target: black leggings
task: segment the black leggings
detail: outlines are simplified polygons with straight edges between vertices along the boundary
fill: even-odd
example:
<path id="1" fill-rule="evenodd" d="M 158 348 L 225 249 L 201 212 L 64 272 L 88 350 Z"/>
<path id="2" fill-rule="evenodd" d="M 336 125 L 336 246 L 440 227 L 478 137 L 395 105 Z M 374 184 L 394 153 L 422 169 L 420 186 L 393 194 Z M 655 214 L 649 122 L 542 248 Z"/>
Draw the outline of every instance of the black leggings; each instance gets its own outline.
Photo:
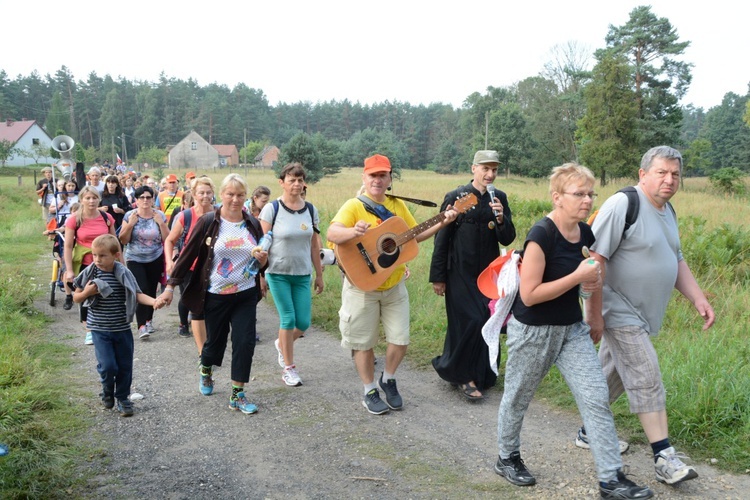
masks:
<path id="1" fill-rule="evenodd" d="M 185 275 L 182 282 L 179 286 L 180 294 L 180 298 L 178 304 L 178 312 L 180 321 L 180 325 L 188 326 L 189 320 L 189 308 L 184 304 L 183 297 L 184 292 L 193 275 L 194 271 L 188 271 Z M 198 314 L 192 313 L 192 320 L 204 320 L 203 314 Z"/>
<path id="2" fill-rule="evenodd" d="M 155 298 L 158 286 L 164 272 L 164 257 L 163 254 L 153 261 L 148 263 L 143 263 L 131 261 L 127 261 L 127 266 L 134 276 L 142 293 Z M 144 305 L 139 303 L 136 308 L 136 316 L 138 327 L 142 326 L 153 318 L 153 307 Z"/>

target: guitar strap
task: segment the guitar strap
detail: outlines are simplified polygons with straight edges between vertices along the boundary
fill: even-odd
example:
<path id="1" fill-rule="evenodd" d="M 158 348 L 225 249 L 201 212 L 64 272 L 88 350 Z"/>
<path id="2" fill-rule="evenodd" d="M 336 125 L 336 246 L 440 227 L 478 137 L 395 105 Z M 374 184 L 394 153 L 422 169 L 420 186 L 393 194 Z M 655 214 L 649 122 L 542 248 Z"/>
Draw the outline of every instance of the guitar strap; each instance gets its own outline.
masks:
<path id="1" fill-rule="evenodd" d="M 389 210 L 384 206 L 375 202 L 369 198 L 363 195 L 356 197 L 362 202 L 365 207 L 366 211 L 374 215 L 384 221 L 396 215 Z"/>

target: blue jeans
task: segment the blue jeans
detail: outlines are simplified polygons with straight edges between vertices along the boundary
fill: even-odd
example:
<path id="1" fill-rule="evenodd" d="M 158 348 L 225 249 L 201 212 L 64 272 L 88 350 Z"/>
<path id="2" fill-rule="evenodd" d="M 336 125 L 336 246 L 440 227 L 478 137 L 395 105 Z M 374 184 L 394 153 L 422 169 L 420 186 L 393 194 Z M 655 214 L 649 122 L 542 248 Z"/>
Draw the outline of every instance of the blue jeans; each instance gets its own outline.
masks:
<path id="1" fill-rule="evenodd" d="M 118 400 L 126 400 L 130 394 L 132 381 L 134 346 L 133 335 L 131 329 L 115 332 L 92 330 L 95 353 L 98 362 L 97 368 L 105 395 L 112 395 Z"/>

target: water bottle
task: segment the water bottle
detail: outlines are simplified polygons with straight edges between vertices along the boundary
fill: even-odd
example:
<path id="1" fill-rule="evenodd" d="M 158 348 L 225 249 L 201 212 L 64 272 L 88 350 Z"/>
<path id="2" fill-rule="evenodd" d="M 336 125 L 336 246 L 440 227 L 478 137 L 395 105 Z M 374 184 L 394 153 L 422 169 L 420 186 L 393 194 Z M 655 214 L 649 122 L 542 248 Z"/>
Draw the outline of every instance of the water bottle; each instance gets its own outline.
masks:
<path id="1" fill-rule="evenodd" d="M 253 255 L 257 251 L 263 251 L 267 252 L 271 246 L 273 237 L 272 235 L 272 231 L 270 231 L 261 238 L 258 246 L 253 249 Z M 260 262 L 253 256 L 250 261 L 248 265 L 249 276 L 256 276 L 260 269 Z"/>
<path id="2" fill-rule="evenodd" d="M 590 255 L 588 248 L 584 245 L 582 248 L 582 254 L 585 258 L 589 259 L 587 264 L 594 265 L 595 261 Z M 585 300 L 591 297 L 592 293 L 591 292 L 587 292 L 583 290 L 582 285 L 579 285 L 579 296 Z"/>

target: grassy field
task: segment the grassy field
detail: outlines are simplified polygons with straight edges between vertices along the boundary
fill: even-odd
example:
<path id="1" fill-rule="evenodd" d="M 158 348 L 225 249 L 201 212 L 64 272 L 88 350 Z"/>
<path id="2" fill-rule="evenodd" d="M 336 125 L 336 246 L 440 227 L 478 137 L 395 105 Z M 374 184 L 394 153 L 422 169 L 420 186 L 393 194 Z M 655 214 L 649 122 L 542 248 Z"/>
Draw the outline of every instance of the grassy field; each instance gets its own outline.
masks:
<path id="1" fill-rule="evenodd" d="M 750 304 L 750 235 L 746 223 L 750 218 L 748 199 L 715 194 L 706 179 L 688 179 L 673 203 L 679 218 L 685 256 L 717 312 L 717 324 L 708 332 L 701 331 L 702 322 L 690 304 L 675 293 L 661 335 L 655 340 L 668 393 L 670 434 L 679 447 L 696 459 L 718 458 L 718 465 L 734 472 L 744 471 L 750 462 L 750 349 L 747 339 Z M 11 445 L 11 455 L 0 459 L 0 497 L 50 496 L 50 492 L 64 490 L 74 479 L 67 473 L 72 463 L 86 459 L 87 451 L 80 449 L 76 436 L 85 431 L 86 422 L 65 395 L 70 391 L 63 348 L 42 336 L 47 320 L 32 309 L 33 293 L 40 293 L 31 278 L 39 273 L 29 267 L 50 250 L 48 242 L 40 236 L 43 227 L 33 191 L 33 178 L 25 172 L 19 188 L 17 176 L 0 177 L 0 386 L 0 442 Z M 433 241 L 422 242 L 419 256 L 409 264 L 412 274 L 407 283 L 411 298 L 412 342 L 407 360 L 410 364 L 428 369 L 430 359 L 442 351 L 445 327 L 444 305 L 427 280 Z M 547 181 L 511 177 L 498 179 L 494 184 L 508 194 L 518 237 L 512 248 L 519 248 L 529 227 L 550 209 Z M 347 169 L 308 188 L 308 198 L 320 211 L 323 237 L 331 218 L 345 200 L 355 195 L 361 183 L 361 169 Z M 471 173 L 449 176 L 420 171 L 407 171 L 394 184 L 392 193 L 441 202 L 444 193 L 471 180 Z M 325 271 L 326 292 L 314 298 L 314 322 L 337 336 L 341 277 L 336 267 Z M 537 396 L 574 412 L 574 404 L 558 373 L 553 369 Z M 628 412 L 626 397 L 614 405 L 619 433 L 634 440 L 644 440 L 638 419 Z M 273 198 L 281 192 L 272 171 L 252 171 L 245 175 L 251 188 L 263 184 L 271 188 Z M 433 216 L 438 210 L 411 205 L 417 222 Z M 596 190 L 600 193 L 599 203 L 629 181 L 624 180 Z M 219 184 L 226 171 L 218 174 L 208 172 Z"/>

